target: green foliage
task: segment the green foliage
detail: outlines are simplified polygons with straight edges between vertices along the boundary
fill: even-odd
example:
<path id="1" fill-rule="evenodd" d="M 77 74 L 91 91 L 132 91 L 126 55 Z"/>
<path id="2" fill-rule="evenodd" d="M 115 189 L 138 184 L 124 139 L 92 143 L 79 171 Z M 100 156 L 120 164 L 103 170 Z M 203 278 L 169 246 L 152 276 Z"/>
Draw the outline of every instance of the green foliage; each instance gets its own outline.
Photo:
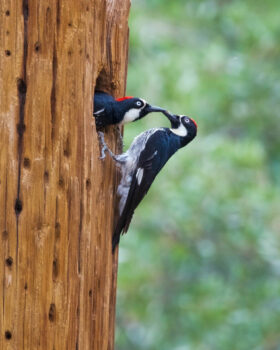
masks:
<path id="1" fill-rule="evenodd" d="M 135 214 L 128 235 L 121 238 L 118 289 L 117 324 L 117 350 L 280 350 L 280 187 L 280 88 L 279 3 L 275 0 L 268 1 L 178 0 L 133 0 L 130 21 L 130 61 L 128 75 L 128 94 L 143 97 L 153 104 L 159 105 L 179 114 L 186 114 L 194 118 L 199 126 L 197 138 L 188 146 L 177 153 L 164 168 Z M 156 114 L 125 127 L 126 145 L 140 132 L 151 127 L 169 125 L 163 116 Z"/>

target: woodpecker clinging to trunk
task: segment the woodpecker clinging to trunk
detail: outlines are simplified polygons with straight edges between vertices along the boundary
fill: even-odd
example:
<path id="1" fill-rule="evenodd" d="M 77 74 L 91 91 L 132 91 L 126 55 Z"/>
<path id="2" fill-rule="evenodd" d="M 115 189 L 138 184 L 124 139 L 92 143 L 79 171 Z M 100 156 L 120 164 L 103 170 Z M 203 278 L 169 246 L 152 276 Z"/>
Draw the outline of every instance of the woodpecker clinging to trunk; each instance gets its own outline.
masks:
<path id="1" fill-rule="evenodd" d="M 122 175 L 121 181 L 118 187 L 118 194 L 120 197 L 119 211 L 120 215 L 113 234 L 112 245 L 113 252 L 119 241 L 121 233 L 127 233 L 134 211 L 148 191 L 152 183 L 157 175 L 168 160 L 176 151 L 185 146 L 195 138 L 197 131 L 197 125 L 194 120 L 186 116 L 179 116 L 170 114 L 165 112 L 171 123 L 171 128 L 155 128 L 145 131 L 135 138 L 130 147 L 125 153 L 118 155 L 114 155 L 105 143 L 103 133 L 99 132 L 99 136 L 103 147 L 101 159 L 105 158 L 105 151 L 108 151 L 111 156 L 120 166 Z"/>
<path id="2" fill-rule="evenodd" d="M 148 114 L 152 112 L 164 112 L 164 109 L 154 106 L 149 105 L 145 100 L 139 98 L 133 97 L 126 97 L 120 98 L 115 100 L 112 96 L 104 92 L 96 91 L 94 97 L 94 111 L 93 115 L 96 121 L 96 125 L 98 128 L 113 124 L 120 124 L 120 125 L 140 119 Z"/>

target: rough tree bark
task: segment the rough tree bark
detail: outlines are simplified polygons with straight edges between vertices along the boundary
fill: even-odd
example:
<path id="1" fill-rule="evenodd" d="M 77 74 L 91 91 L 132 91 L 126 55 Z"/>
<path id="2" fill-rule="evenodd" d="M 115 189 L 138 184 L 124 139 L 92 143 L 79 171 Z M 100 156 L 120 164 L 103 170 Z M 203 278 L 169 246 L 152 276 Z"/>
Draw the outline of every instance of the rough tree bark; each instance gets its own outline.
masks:
<path id="1" fill-rule="evenodd" d="M 0 161 L 0 326 L 0 350 L 62 350 L 113 349 L 117 263 L 117 256 L 111 254 L 111 237 L 113 225 L 117 175 L 112 162 L 99 160 L 99 145 L 92 115 L 92 97 L 96 86 L 117 96 L 122 96 L 125 90 L 128 38 L 128 17 L 130 0 L 46 0 L 42 1 L 16 0 L 2 0 L 0 4 Z M 117 131 L 108 127 L 111 148 L 117 149 Z"/>

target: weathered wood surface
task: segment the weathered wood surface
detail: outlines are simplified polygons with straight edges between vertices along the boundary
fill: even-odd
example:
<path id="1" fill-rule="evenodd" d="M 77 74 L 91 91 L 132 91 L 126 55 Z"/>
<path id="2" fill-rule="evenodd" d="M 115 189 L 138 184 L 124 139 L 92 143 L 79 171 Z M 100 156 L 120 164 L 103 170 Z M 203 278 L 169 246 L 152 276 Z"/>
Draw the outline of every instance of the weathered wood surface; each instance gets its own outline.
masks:
<path id="1" fill-rule="evenodd" d="M 62 350 L 113 349 L 117 260 L 111 253 L 111 244 L 117 176 L 111 161 L 99 161 L 99 145 L 92 115 L 92 100 L 95 84 L 117 96 L 123 96 L 125 89 L 128 37 L 128 17 L 130 0 L 67 0 L 21 1 L 1 0 L 0 5 L 0 232 L 0 350 Z M 117 132 L 109 127 L 111 147 L 117 149 Z"/>

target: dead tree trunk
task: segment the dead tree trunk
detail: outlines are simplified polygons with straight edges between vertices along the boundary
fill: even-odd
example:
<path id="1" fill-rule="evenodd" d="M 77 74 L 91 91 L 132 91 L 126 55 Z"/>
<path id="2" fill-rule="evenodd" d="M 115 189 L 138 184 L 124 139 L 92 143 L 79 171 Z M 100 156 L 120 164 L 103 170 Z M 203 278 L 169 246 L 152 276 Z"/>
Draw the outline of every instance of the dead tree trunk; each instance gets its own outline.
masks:
<path id="1" fill-rule="evenodd" d="M 127 58 L 129 0 L 55 0 L 34 1 L 24 0 L 2 0 L 0 6 L 0 212 L 0 333 L 0 350 L 62 350 L 113 349 L 114 331 L 117 258 L 112 256 L 111 244 L 116 186 L 116 173 L 112 163 L 99 161 L 99 145 L 92 115 L 92 97 L 96 86 L 117 96 L 123 96 L 125 89 Z M 116 150 L 117 134 L 113 128 L 108 128 L 112 148 Z"/>

